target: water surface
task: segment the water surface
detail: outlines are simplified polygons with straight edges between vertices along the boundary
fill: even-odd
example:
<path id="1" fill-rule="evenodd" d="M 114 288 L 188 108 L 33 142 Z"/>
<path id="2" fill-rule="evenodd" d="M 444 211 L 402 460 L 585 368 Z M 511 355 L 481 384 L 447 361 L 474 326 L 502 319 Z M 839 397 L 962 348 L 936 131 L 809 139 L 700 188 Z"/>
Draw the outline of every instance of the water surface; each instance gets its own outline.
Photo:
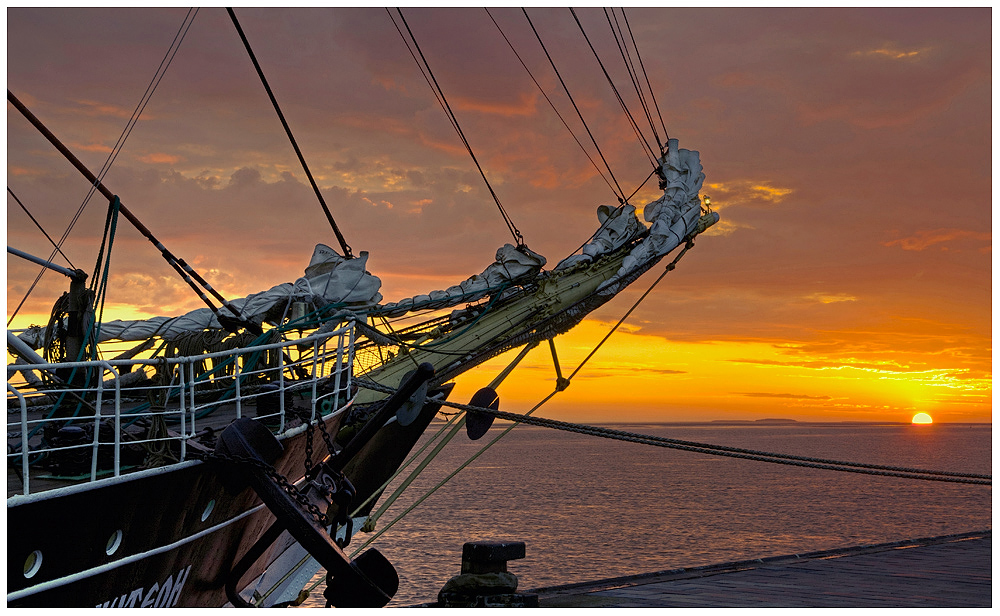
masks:
<path id="1" fill-rule="evenodd" d="M 400 589 L 390 607 L 434 601 L 441 586 L 460 570 L 462 544 L 467 541 L 509 539 L 526 541 L 527 558 L 509 563 L 524 589 L 753 558 L 964 532 L 991 528 L 991 487 L 864 475 L 757 462 L 616 441 L 520 425 L 372 544 L 393 562 L 400 576 Z M 985 474 L 991 474 L 991 424 L 939 424 L 927 426 L 852 423 L 712 424 L 627 424 L 607 427 L 659 436 L 780 453 L 866 463 Z M 453 440 L 378 523 L 380 529 L 500 432 L 499 422 L 484 439 L 472 443 L 463 434 Z M 322 584 L 305 605 L 322 606 Z M 367 536 L 358 533 L 350 549 L 361 544 Z"/>

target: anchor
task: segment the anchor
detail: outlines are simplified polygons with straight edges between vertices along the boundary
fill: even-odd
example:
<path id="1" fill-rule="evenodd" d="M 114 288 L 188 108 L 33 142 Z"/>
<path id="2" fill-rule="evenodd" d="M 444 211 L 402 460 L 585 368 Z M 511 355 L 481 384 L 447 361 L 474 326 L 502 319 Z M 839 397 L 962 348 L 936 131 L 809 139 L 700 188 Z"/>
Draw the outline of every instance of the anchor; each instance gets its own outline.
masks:
<path id="1" fill-rule="evenodd" d="M 237 607 L 255 607 L 239 595 L 236 585 L 285 530 L 328 571 L 327 588 L 324 594 L 331 606 L 352 608 L 384 607 L 398 590 L 399 579 L 394 567 L 377 549 L 371 548 L 352 560 L 317 518 L 318 507 L 312 504 L 307 511 L 293 493 L 306 502 L 322 497 L 326 505 L 337 503 L 344 509 L 343 501 L 353 496 L 353 487 L 340 472 L 343 462 L 373 436 L 391 414 L 396 412 L 435 373 L 431 364 L 422 364 L 385 403 L 378 413 L 338 455 L 323 462 L 315 470 L 313 482 L 300 492 L 288 484 L 274 470 L 272 465 L 283 453 L 284 447 L 265 425 L 249 418 L 237 419 L 221 433 L 215 450 L 216 458 L 231 464 L 230 468 L 251 486 L 276 519 L 227 575 L 225 590 L 230 602 Z"/>

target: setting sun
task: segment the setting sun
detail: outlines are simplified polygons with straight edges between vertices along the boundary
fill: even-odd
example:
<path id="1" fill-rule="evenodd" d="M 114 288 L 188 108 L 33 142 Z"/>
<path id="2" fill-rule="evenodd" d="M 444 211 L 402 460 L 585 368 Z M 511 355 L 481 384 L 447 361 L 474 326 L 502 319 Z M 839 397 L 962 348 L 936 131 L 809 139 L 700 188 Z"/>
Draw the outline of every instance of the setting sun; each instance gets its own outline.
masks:
<path id="1" fill-rule="evenodd" d="M 932 424 L 933 422 L 932 418 L 929 414 L 921 412 L 913 416 L 912 421 L 913 424 Z"/>

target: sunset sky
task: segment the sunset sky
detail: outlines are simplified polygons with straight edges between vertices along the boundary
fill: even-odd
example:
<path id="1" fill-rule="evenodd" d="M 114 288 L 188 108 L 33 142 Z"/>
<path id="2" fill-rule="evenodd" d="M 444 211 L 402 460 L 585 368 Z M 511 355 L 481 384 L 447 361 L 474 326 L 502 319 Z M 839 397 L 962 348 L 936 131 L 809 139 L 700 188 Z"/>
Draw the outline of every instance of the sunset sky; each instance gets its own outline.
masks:
<path id="1" fill-rule="evenodd" d="M 702 155 L 706 194 L 723 220 L 705 235 L 562 393 L 537 413 L 544 416 L 590 422 L 786 418 L 811 421 L 905 421 L 923 411 L 939 422 L 992 421 L 992 207 L 991 8 L 968 9 L 627 9 L 627 15 L 670 137 Z M 355 253 L 366 250 L 386 302 L 451 286 L 484 269 L 510 235 L 477 171 L 384 9 L 241 9 L 236 12 L 330 209 Z M 172 252 L 188 261 L 230 299 L 300 277 L 316 243 L 338 245 L 224 8 L 202 8 L 104 182 Z M 403 9 L 404 15 L 495 190 L 529 246 L 554 264 L 577 249 L 597 226 L 596 206 L 618 202 L 547 103 L 483 9 Z M 87 10 L 7 8 L 7 87 L 95 172 L 100 169 L 185 19 L 185 8 Z M 635 191 L 652 169 L 569 9 L 527 9 L 625 193 Z M 57 240 L 85 199 L 89 184 L 8 104 L 6 185 Z M 123 221 L 116 239 L 105 318 L 172 317 L 202 305 L 148 242 Z M 490 11 L 592 157 L 597 155 L 520 9 Z M 556 343 L 564 374 L 570 372 L 663 270 L 658 266 Z M 548 349 L 541 346 L 500 389 L 503 410 L 522 413 L 553 389 L 554 371 Z M 642 114 L 602 9 L 583 8 L 576 13 L 630 109 Z M 75 267 L 93 272 L 107 205 L 100 197 L 90 202 L 63 248 Z M 8 192 L 7 245 L 47 257 L 52 247 Z M 43 323 L 67 281 L 45 274 L 11 326 Z M 12 315 L 39 268 L 7 256 L 7 314 Z M 461 378 L 454 398 L 463 403 L 505 364 L 501 358 Z M 659 196 L 651 182 L 631 200 L 638 208 Z"/>

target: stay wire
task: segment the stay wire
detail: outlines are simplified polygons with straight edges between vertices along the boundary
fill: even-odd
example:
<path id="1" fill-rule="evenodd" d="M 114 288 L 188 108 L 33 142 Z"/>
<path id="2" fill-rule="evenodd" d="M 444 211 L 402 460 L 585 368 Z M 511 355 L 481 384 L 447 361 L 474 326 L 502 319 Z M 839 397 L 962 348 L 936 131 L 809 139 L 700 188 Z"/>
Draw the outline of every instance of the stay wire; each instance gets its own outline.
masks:
<path id="1" fill-rule="evenodd" d="M 396 8 L 397 12 L 427 72 L 433 82 L 435 88 L 440 95 L 440 99 L 443 103 L 459 136 L 473 160 L 483 179 L 517 245 L 524 246 L 523 237 L 504 208 L 498 196 L 494 190 L 459 124 L 457 118 L 449 105 L 442 89 L 436 79 L 430 66 L 404 16 L 400 8 Z"/>
<path id="2" fill-rule="evenodd" d="M 669 135 L 659 108 L 656 97 L 649 80 L 648 74 L 645 68 L 636 42 L 629 23 L 624 7 L 622 7 L 621 12 L 627 28 L 641 68 L 650 96 L 664 132 L 664 140 L 669 141 Z"/>
<path id="3" fill-rule="evenodd" d="M 567 86 L 532 21 L 525 8 L 522 6 L 522 11 L 561 84 L 567 96 L 572 104 L 597 151 L 609 173 L 617 188 L 617 198 L 624 204 L 624 192 L 621 188 L 602 151 Z"/>
<path id="4" fill-rule="evenodd" d="M 655 159 L 656 153 L 643 136 L 638 126 L 605 67 L 584 29 L 574 9 L 571 6 L 569 9 L 573 16 L 579 28 L 601 68 L 618 101 L 631 125 L 640 143 L 648 152 L 651 157 L 651 163 L 656 165 Z"/>
<path id="5" fill-rule="evenodd" d="M 608 332 L 604 337 L 567 378 L 567 382 L 571 380 L 597 352 L 603 345 L 617 330 L 621 325 L 662 280 L 667 274 L 675 269 L 678 262 L 694 245 L 693 239 L 689 239 L 681 252 L 666 266 L 664 270 L 659 276 L 636 301 L 611 329 Z"/>
<path id="6" fill-rule="evenodd" d="M 613 8 L 610 16 L 606 7 L 604 12 L 613 36 L 615 40 L 634 89 L 645 116 L 653 133 L 654 138 L 660 149 L 661 157 L 664 153 L 663 149 L 665 142 L 660 139 L 658 131 L 651 115 L 650 110 L 638 79 L 637 72 L 618 20 Z M 612 15 L 615 19 L 612 24 Z"/>
<path id="7" fill-rule="evenodd" d="M 602 231 L 611 223 L 613 219 L 609 217 L 578 247 L 567 255 L 567 257 L 574 255 L 581 250 L 589 243 Z M 658 171 L 654 168 L 647 177 L 625 200 L 617 209 L 624 207 L 624 203 L 628 203 L 643 187 L 653 176 Z"/>
<path id="8" fill-rule="evenodd" d="M 604 175 L 600 168 L 582 144 L 540 84 L 534 76 L 509 39 L 491 13 L 488 7 L 484 7 L 487 13 L 508 45 L 528 74 L 542 95 L 556 114 L 559 119 L 596 170 L 601 178 L 614 193 L 615 189 Z M 621 196 L 615 193 L 616 199 Z"/>
<path id="9" fill-rule="evenodd" d="M 57 252 L 58 254 L 62 256 L 73 269 L 77 269 L 68 256 L 63 253 L 61 249 L 30 212 L 8 186 L 7 190 L 10 195 L 47 239 Z"/>
<path id="10" fill-rule="evenodd" d="M 395 518 L 372 536 L 352 554 L 352 558 L 376 540 L 380 536 L 424 501 L 495 444 L 518 425 L 516 421 L 485 445 L 458 467 L 416 500 Z M 611 336 L 631 313 L 645 298 L 666 274 L 674 269 L 677 263 L 687 250 L 693 246 L 693 242 L 689 240 L 688 244 L 682 252 L 671 262 L 660 276 L 608 333 L 605 337 L 571 374 L 567 381 L 577 374 L 606 340 Z M 528 418 L 563 389 L 557 388 L 536 404 L 524 414 L 516 417 Z M 386 393 L 392 393 L 392 389 L 373 382 L 359 381 L 359 386 L 369 389 Z M 441 404 L 464 411 L 478 411 L 482 408 L 443 401 Z M 503 412 L 490 410 L 490 414 L 500 417 Z"/>
<path id="11" fill-rule="evenodd" d="M 456 131 L 459 131 L 455 124 L 455 119 L 448 113 L 448 109 L 427 73 L 413 49 L 410 42 L 402 31 L 392 14 L 389 8 L 385 9 L 396 30 L 421 73 L 422 76 L 435 97 L 439 105 L 444 112 L 449 122 Z"/>
<path id="12" fill-rule="evenodd" d="M 161 61 L 145 91 L 122 132 L 97 175 L 88 192 L 57 244 L 57 250 L 64 244 L 95 193 L 97 188 L 112 166 L 138 120 L 173 60 L 180 46 L 187 34 L 199 10 L 194 8 L 188 10 L 164 57 Z M 43 267 L 8 320 L 7 325 L 10 325 L 47 270 Z M 57 251 L 53 251 L 49 257 L 50 261 L 54 259 Z"/>
<path id="13" fill-rule="evenodd" d="M 335 221 L 310 170 L 298 145 L 261 68 L 246 36 L 232 8 L 227 7 L 227 11 L 244 45 L 268 96 L 288 137 L 301 165 L 337 238 L 344 252 L 344 256 L 349 259 L 353 258 L 351 249 Z"/>

